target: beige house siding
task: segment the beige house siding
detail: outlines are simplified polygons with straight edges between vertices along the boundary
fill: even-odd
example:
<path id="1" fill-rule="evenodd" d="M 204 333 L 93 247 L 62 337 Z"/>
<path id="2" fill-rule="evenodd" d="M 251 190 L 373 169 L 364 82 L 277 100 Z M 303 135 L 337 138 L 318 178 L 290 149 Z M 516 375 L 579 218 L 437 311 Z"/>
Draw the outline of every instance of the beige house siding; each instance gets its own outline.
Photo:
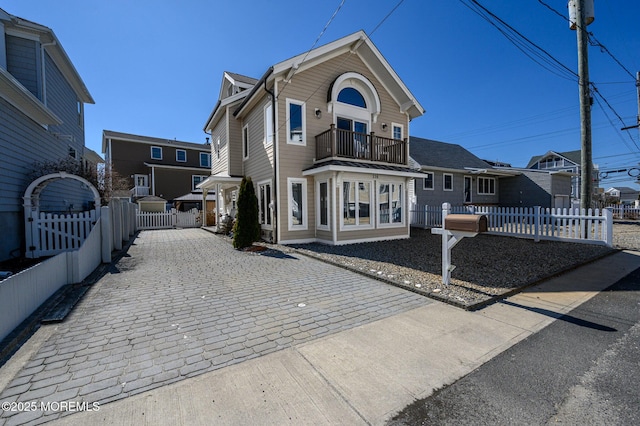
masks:
<path id="1" fill-rule="evenodd" d="M 229 142 L 226 147 L 226 151 L 229 156 L 229 175 L 234 176 L 243 176 L 242 143 L 242 123 L 233 117 L 232 113 L 233 109 L 229 108 L 226 115 L 229 122 L 228 126 L 229 132 L 228 131 Z"/>
<path id="2" fill-rule="evenodd" d="M 243 165 L 244 175 L 251 178 L 254 183 L 269 179 L 273 179 L 274 174 L 273 169 L 273 144 L 265 147 L 264 140 L 265 136 L 264 117 L 264 108 L 270 101 L 266 96 L 244 117 L 242 125 L 238 126 L 240 133 L 240 139 L 239 143 L 240 149 L 238 156 L 242 159 L 242 137 L 241 130 L 244 125 L 248 125 L 249 145 L 249 158 L 243 161 Z"/>
<path id="3" fill-rule="evenodd" d="M 342 241 L 360 240 L 379 239 L 383 237 L 386 238 L 407 238 L 409 235 L 409 224 L 408 226 L 397 228 L 384 228 L 348 231 L 338 233 L 338 243 Z"/>
<path id="4" fill-rule="evenodd" d="M 224 172 L 225 173 L 229 173 L 229 159 L 227 145 L 227 116 L 225 115 L 217 124 L 211 132 L 211 170 L 213 175 Z M 219 159 L 217 152 L 218 147 L 217 145 L 218 137 L 220 140 L 220 150 Z"/>

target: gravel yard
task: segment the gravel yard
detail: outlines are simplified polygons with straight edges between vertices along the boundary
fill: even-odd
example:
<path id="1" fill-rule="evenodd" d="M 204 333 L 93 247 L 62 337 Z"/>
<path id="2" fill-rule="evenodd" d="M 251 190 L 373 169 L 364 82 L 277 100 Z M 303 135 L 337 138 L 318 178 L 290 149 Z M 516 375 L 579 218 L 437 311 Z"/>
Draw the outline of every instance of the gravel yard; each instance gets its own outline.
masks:
<path id="1" fill-rule="evenodd" d="M 431 235 L 430 230 L 411 228 L 411 239 L 337 246 L 318 244 L 303 244 L 287 248 L 277 246 L 284 251 L 294 249 L 304 254 L 363 273 L 433 298 L 468 309 L 476 309 L 502 296 L 616 251 L 605 246 L 547 241 L 535 242 L 531 240 L 482 234 L 472 238 L 465 238 L 452 249 L 452 263 L 456 266 L 449 286 L 443 286 L 441 275 L 441 235 Z M 640 223 L 626 222 L 614 225 L 614 246 L 618 249 L 640 250 Z"/>

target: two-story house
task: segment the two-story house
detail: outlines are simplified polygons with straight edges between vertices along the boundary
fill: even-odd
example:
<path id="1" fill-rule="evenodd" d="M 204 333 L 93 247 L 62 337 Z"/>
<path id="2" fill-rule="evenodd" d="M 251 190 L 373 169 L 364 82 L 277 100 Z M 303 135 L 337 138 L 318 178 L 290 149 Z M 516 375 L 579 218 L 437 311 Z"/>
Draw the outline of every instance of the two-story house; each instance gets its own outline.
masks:
<path id="1" fill-rule="evenodd" d="M 85 162 L 84 105 L 94 101 L 77 71 L 53 31 L 47 27 L 10 14 L 0 8 L 0 229 L 2 233 L 0 240 L 0 261 L 19 256 L 24 252 L 24 229 L 23 200 L 24 192 L 31 182 L 38 162 L 54 162 L 70 158 L 80 162 Z M 52 212 L 71 212 L 88 209 L 95 196 L 76 181 L 60 180 L 49 184 L 40 196 L 40 210 Z"/>
<path id="2" fill-rule="evenodd" d="M 581 150 L 562 152 L 549 151 L 543 155 L 532 157 L 526 167 L 528 169 L 565 172 L 573 174 L 571 185 L 571 204 L 579 206 L 580 202 L 581 174 Z M 592 175 L 594 180 L 593 184 L 593 188 L 599 187 L 598 173 L 598 169 L 597 165 L 593 165 Z"/>
<path id="3" fill-rule="evenodd" d="M 154 196 L 164 199 L 169 203 L 173 203 L 175 199 L 195 191 L 198 184 L 209 176 L 211 164 L 210 146 L 206 144 L 200 144 L 131 134 L 104 130 L 102 140 L 102 150 L 108 170 L 107 176 L 111 177 L 115 174 L 128 180 L 129 184 L 128 191 L 123 195 L 135 201 L 143 197 Z"/>
<path id="4" fill-rule="evenodd" d="M 317 241 L 333 245 L 409 237 L 408 189 L 411 178 L 424 176 L 409 166 L 409 121 L 424 114 L 423 108 L 365 33 L 360 31 L 273 65 L 257 80 L 228 73 L 224 73 L 219 99 L 204 127 L 205 132 L 210 132 L 212 144 L 212 175 L 199 186 L 206 191 L 216 190 L 219 206 L 224 214 L 233 212 L 234 195 L 243 176 L 252 177 L 259 204 L 259 218 L 265 239 L 285 244 Z"/>

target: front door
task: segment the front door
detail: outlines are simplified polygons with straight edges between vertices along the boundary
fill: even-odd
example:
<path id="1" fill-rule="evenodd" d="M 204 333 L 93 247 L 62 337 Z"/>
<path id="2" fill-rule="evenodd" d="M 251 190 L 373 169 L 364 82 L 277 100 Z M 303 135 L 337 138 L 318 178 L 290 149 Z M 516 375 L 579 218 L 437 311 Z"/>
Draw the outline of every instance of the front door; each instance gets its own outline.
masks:
<path id="1" fill-rule="evenodd" d="M 464 202 L 467 203 L 471 203 L 472 199 L 471 200 L 472 186 L 472 181 L 471 177 L 465 175 L 464 180 Z"/>

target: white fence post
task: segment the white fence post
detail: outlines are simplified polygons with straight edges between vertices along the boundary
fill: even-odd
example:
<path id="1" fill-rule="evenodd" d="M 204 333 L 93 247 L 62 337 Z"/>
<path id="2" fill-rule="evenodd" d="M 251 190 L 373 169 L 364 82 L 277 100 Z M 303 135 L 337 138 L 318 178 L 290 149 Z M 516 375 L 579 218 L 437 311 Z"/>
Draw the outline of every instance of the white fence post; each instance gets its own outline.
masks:
<path id="1" fill-rule="evenodd" d="M 541 206 L 535 206 L 534 209 L 534 241 L 539 243 L 540 239 L 540 226 Z"/>
<path id="2" fill-rule="evenodd" d="M 113 246 L 113 238 L 111 226 L 112 226 L 111 221 L 112 221 L 109 207 L 104 205 L 101 209 L 101 257 L 103 263 L 111 263 L 111 254 Z"/>
<path id="3" fill-rule="evenodd" d="M 605 208 L 602 213 L 605 218 L 606 226 L 606 232 L 605 241 L 608 247 L 613 247 L 613 214 L 611 210 L 607 208 Z"/>

